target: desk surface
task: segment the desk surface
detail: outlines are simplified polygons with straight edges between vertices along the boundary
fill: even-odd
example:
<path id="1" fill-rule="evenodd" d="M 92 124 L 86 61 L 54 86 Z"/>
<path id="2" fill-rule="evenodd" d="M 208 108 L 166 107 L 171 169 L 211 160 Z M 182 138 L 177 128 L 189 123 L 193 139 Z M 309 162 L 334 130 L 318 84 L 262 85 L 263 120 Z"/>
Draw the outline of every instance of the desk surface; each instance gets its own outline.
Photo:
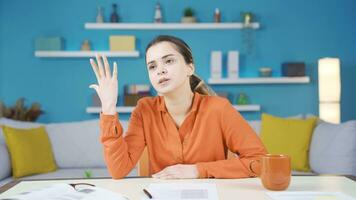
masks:
<path id="1" fill-rule="evenodd" d="M 216 183 L 219 199 L 224 200 L 236 199 L 240 197 L 239 199 L 270 199 L 266 194 L 267 191 L 262 185 L 258 178 L 234 179 L 196 179 L 174 180 L 162 180 L 150 178 L 128 178 L 119 180 L 107 179 L 78 179 L 68 180 L 22 181 L 4 192 L 0 194 L 0 198 L 4 198 L 22 192 L 57 183 L 77 183 L 82 182 L 89 183 L 123 194 L 133 200 L 140 200 L 145 195 L 142 191 L 143 188 L 147 188 L 150 183 L 163 183 L 167 182 L 192 183 Z M 335 192 L 342 192 L 356 198 L 356 181 L 352 180 L 349 178 L 341 176 L 293 176 L 290 186 L 286 191 L 312 191 Z"/>

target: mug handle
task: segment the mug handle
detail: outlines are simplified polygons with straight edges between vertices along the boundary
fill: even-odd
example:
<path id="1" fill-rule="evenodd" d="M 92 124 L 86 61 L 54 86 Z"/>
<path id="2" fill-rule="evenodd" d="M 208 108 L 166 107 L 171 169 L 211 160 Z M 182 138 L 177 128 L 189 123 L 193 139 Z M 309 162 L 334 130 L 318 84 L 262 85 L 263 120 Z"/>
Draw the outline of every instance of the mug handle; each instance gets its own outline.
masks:
<path id="1" fill-rule="evenodd" d="M 249 169 L 254 175 L 258 176 L 261 175 L 257 173 L 252 169 L 252 165 L 255 161 L 256 162 L 260 163 L 260 160 L 252 160 L 249 165 Z"/>

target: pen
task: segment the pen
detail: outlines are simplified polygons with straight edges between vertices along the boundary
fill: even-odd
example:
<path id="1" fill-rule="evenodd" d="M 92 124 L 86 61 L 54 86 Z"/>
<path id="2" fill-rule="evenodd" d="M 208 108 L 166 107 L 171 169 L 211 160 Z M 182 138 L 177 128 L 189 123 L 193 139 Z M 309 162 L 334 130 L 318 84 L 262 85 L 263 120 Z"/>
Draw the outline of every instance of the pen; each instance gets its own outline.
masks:
<path id="1" fill-rule="evenodd" d="M 150 199 L 154 198 L 153 197 L 146 189 L 143 189 L 143 191 L 149 198 Z"/>

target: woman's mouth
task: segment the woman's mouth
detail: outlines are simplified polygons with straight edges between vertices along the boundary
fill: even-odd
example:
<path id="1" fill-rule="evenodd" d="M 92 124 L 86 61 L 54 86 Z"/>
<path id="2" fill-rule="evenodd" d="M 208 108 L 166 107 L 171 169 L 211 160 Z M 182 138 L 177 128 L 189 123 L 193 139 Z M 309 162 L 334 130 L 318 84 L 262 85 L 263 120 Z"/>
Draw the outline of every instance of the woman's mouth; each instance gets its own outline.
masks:
<path id="1" fill-rule="evenodd" d="M 160 86 L 161 85 L 163 85 L 167 84 L 170 79 L 166 78 L 161 78 L 159 81 Z"/>

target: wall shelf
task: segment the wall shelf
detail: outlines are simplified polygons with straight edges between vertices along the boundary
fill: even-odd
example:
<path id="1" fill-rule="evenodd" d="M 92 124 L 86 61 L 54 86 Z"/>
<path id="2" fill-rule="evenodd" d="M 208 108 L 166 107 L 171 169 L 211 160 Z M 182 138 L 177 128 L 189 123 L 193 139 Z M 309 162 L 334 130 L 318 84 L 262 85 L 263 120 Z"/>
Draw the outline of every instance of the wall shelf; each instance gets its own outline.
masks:
<path id="1" fill-rule="evenodd" d="M 231 79 L 227 78 L 217 79 L 210 79 L 208 80 L 208 84 L 215 85 L 237 84 L 298 84 L 309 83 L 310 81 L 310 77 L 306 76 L 302 77 L 276 77 L 256 78 L 245 78 Z"/>
<path id="2" fill-rule="evenodd" d="M 95 56 L 97 53 L 103 55 L 104 55 L 107 57 L 139 57 L 139 51 L 35 51 L 35 56 L 38 57 L 95 57 Z"/>
<path id="3" fill-rule="evenodd" d="M 253 104 L 254 105 L 233 105 L 233 107 L 237 110 L 241 112 L 253 112 L 260 111 L 262 106 Z M 134 109 L 136 107 L 132 106 L 119 106 L 121 107 L 116 107 L 116 111 L 119 113 L 131 113 Z M 86 110 L 87 113 L 93 113 L 91 114 L 100 113 L 101 111 L 101 107 L 87 107 Z"/>
<path id="4" fill-rule="evenodd" d="M 259 23 L 252 23 L 248 26 L 247 26 L 242 23 L 235 22 L 233 23 L 85 23 L 85 29 L 107 29 L 130 30 L 189 30 L 187 29 L 192 30 L 215 29 L 239 29 L 248 28 L 257 29 L 260 27 Z"/>

